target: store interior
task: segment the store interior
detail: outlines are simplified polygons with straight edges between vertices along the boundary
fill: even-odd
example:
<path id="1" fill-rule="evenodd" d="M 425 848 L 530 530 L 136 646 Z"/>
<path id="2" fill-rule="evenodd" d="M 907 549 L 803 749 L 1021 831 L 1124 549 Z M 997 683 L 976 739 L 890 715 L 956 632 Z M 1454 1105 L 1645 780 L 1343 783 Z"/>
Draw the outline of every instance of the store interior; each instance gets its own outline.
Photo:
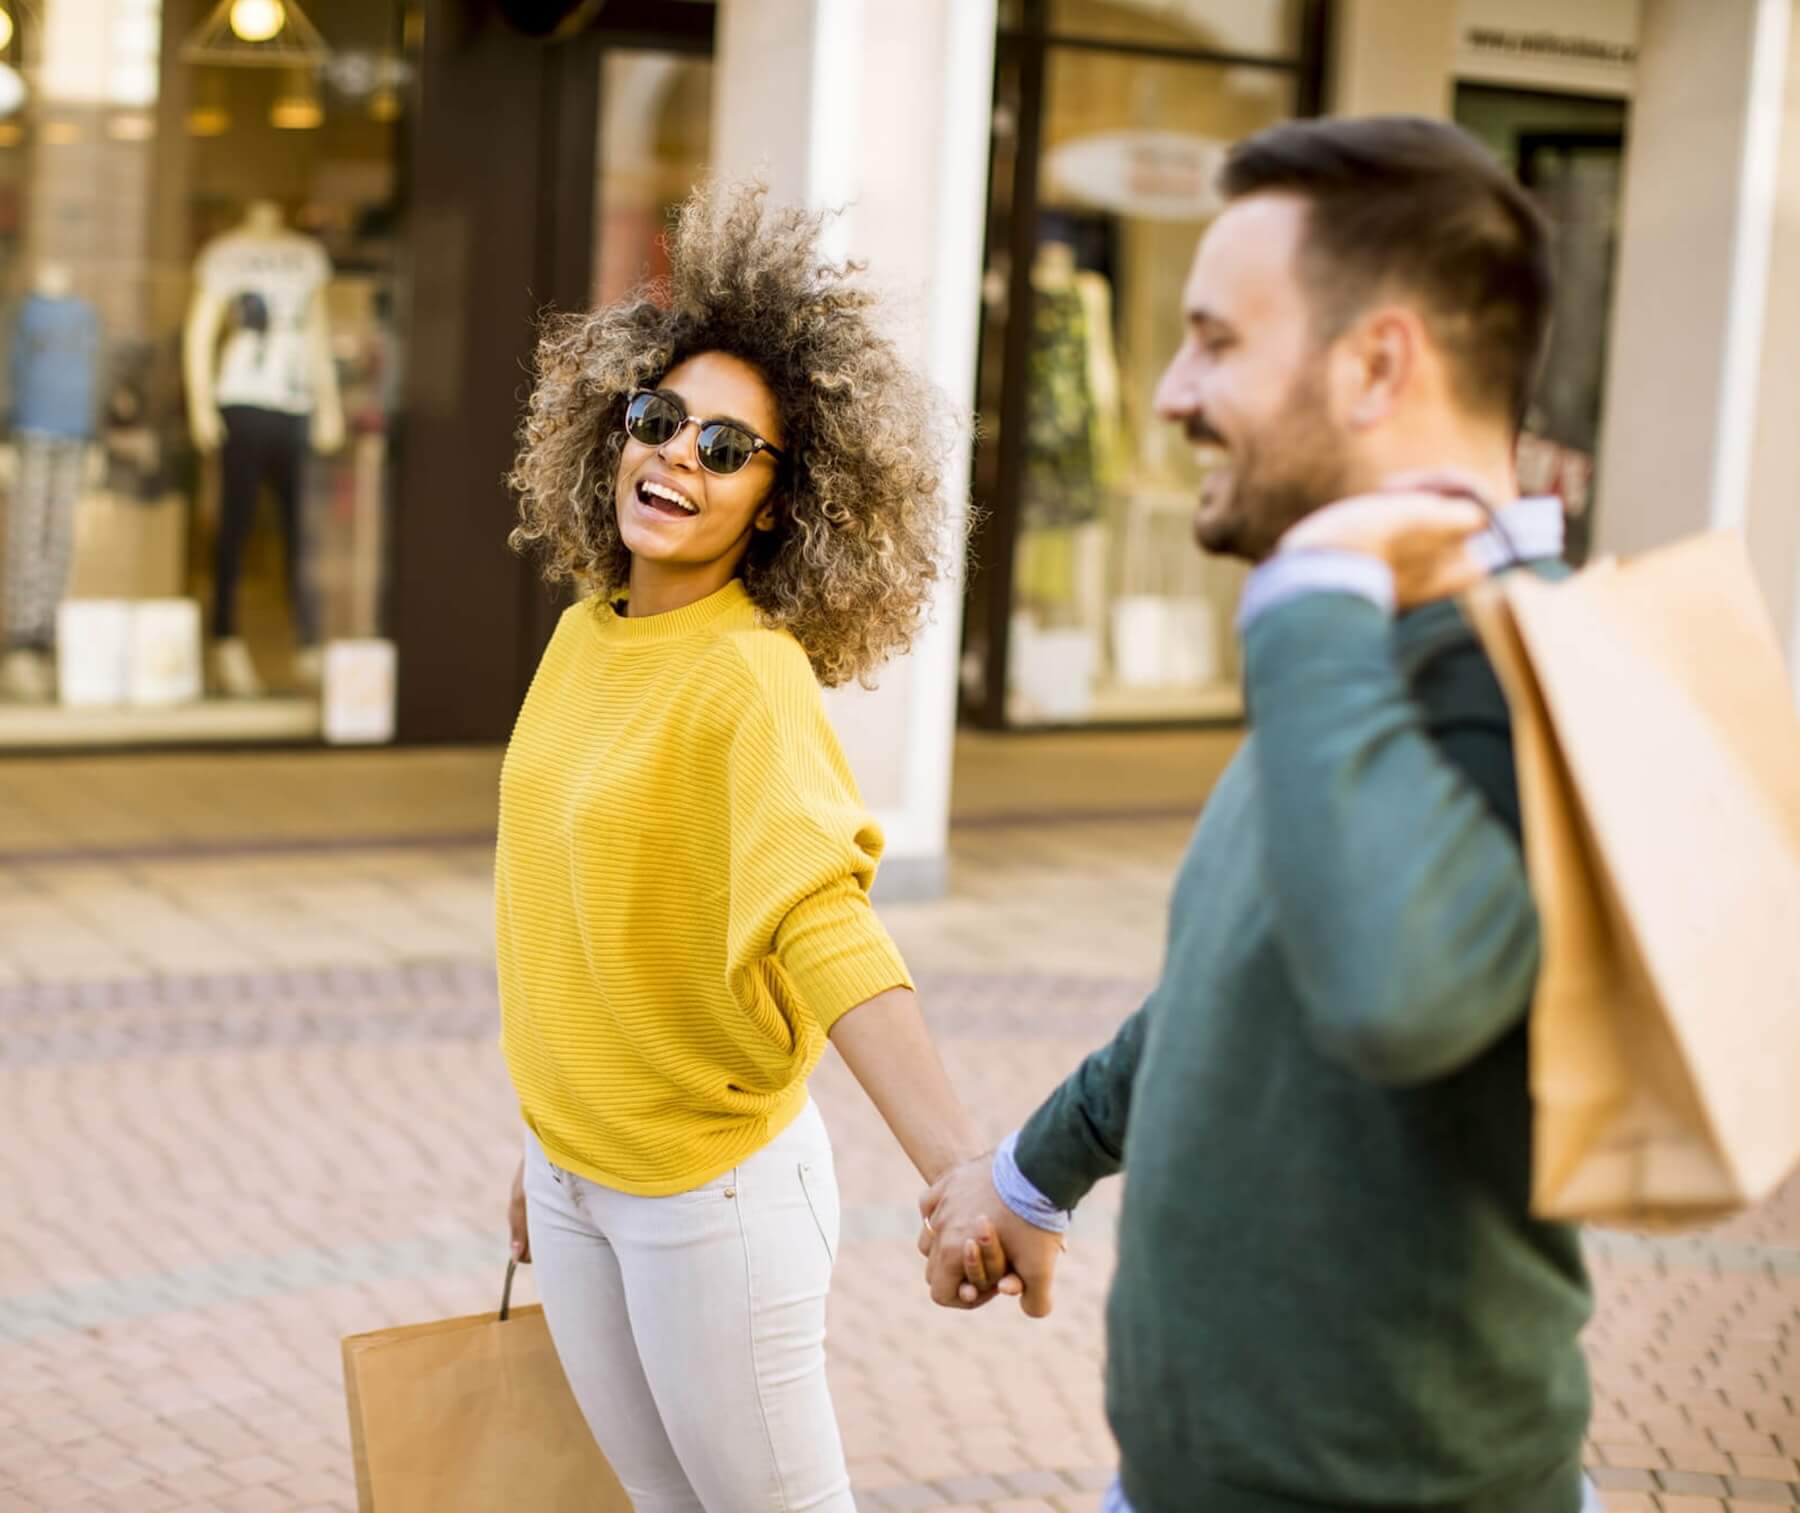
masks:
<path id="1" fill-rule="evenodd" d="M 324 729 L 323 686 L 379 712 L 393 654 L 380 640 L 391 432 L 399 380 L 401 164 L 410 86 L 405 8 L 396 0 L 16 0 L 5 5 L 0 131 L 0 278 L 7 359 L 0 493 L 6 648 L 0 668 L 0 747 L 315 739 Z"/>
<path id="2" fill-rule="evenodd" d="M 983 435 L 990 450 L 983 505 L 1009 522 L 1008 567 L 1002 702 L 994 701 L 993 608 L 974 607 L 964 667 L 965 705 L 987 712 L 981 723 L 1023 727 L 1231 720 L 1242 714 L 1231 621 L 1244 575 L 1241 566 L 1200 554 L 1191 527 L 1203 472 L 1184 436 L 1154 416 L 1156 382 L 1181 337 L 1178 313 L 1194 246 L 1217 210 L 1215 174 L 1230 143 L 1298 112 L 1299 6 L 1143 6 L 1090 0 L 1015 7 L 1021 27 L 1040 17 L 1049 37 L 1037 90 L 1003 56 L 996 133 L 981 393 Z M 1014 178 L 1035 155 L 1036 221 L 1029 273 L 1030 339 L 1008 341 L 1019 290 L 1012 280 Z M 1022 383 L 1023 458 L 1009 483 L 994 460 L 1011 385 Z M 1266 54 L 1269 64 L 1227 63 L 1194 54 Z M 1020 140 L 1035 119 L 1035 141 Z"/>

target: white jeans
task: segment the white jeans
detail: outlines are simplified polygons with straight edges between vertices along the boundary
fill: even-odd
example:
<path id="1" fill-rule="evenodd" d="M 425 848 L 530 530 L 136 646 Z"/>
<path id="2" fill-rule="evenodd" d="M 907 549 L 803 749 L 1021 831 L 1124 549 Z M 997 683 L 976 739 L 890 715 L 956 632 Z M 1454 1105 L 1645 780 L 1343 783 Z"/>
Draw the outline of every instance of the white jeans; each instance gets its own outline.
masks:
<path id="1" fill-rule="evenodd" d="M 741 1166 L 699 1189 L 664 1199 L 629 1196 L 556 1168 L 527 1132 L 525 1179 L 530 1241 L 538 1290 L 559 1358 L 596 1440 L 641 1513 L 855 1513 L 842 1445 L 825 1375 L 826 1302 L 839 1236 L 839 1201 L 829 1137 L 811 1102 L 791 1126 Z"/>

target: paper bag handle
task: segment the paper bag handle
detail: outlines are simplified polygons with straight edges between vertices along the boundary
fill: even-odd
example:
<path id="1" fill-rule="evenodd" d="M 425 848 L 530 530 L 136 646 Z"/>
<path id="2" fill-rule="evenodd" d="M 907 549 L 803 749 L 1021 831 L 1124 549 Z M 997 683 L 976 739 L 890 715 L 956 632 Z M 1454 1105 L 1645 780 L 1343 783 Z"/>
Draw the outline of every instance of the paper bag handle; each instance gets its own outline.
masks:
<path id="1" fill-rule="evenodd" d="M 1501 519 L 1500 513 L 1478 480 L 1458 470 L 1428 471 L 1392 480 L 1393 487 L 1405 485 L 1440 494 L 1448 498 L 1464 498 L 1477 505 L 1487 518 L 1489 532 L 1498 540 L 1506 555 L 1492 572 L 1499 573 L 1524 565 L 1526 560 L 1519 551 L 1515 540 Z"/>
<path id="2" fill-rule="evenodd" d="M 518 1262 L 516 1258 L 508 1261 L 498 1317 L 498 1322 L 505 1322 L 509 1319 L 511 1298 Z"/>
<path id="3" fill-rule="evenodd" d="M 1506 558 L 1495 571 L 1502 572 L 1525 565 L 1525 560 L 1519 551 L 1515 540 L 1501 519 L 1499 512 L 1488 499 L 1477 497 L 1476 501 L 1487 516 L 1490 530 L 1499 541 L 1506 552 Z"/>

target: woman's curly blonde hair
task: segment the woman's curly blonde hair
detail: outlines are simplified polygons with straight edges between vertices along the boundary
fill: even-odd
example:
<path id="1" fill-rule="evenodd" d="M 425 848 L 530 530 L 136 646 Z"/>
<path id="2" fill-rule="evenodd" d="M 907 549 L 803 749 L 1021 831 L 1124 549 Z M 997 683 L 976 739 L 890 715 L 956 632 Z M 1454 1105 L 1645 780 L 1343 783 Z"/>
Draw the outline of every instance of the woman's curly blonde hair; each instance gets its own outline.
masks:
<path id="1" fill-rule="evenodd" d="M 873 323 L 874 295 L 856 282 L 857 264 L 831 265 L 818 250 L 823 217 L 799 209 L 768 209 L 763 186 L 696 189 L 674 216 L 669 239 L 670 275 L 603 309 L 548 318 L 537 349 L 533 390 L 510 483 L 520 498 L 520 522 L 509 538 L 515 549 L 541 552 L 546 577 L 610 598 L 627 584 L 631 557 L 619 533 L 614 502 L 627 398 L 696 354 L 722 351 L 752 364 L 768 383 L 783 423 L 783 459 L 775 487 L 776 529 L 756 533 L 741 576 L 765 624 L 791 631 L 826 687 L 868 677 L 884 660 L 909 648 L 942 568 L 943 457 L 950 430 L 946 408 Z"/>

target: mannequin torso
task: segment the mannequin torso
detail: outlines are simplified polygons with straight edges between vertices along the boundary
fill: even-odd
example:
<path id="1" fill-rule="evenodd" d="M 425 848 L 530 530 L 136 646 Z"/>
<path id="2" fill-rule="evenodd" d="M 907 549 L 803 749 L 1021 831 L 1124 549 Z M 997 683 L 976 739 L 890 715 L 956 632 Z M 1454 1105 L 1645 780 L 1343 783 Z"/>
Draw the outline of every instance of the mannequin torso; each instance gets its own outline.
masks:
<path id="1" fill-rule="evenodd" d="M 13 429 L 69 441 L 91 438 L 95 430 L 101 345 L 98 316 L 91 304 L 75 295 L 71 273 L 65 265 L 47 261 L 36 266 L 13 333 L 12 365 Z"/>
<path id="2" fill-rule="evenodd" d="M 220 409 L 237 406 L 295 416 L 312 416 L 312 440 L 318 451 L 333 451 L 343 440 L 343 423 L 322 296 L 332 270 L 324 248 L 314 239 L 289 229 L 273 202 L 253 202 L 240 226 L 206 245 L 196 265 L 196 292 L 189 312 L 184 348 L 184 365 L 192 427 L 197 444 L 210 451 L 223 437 Z"/>

